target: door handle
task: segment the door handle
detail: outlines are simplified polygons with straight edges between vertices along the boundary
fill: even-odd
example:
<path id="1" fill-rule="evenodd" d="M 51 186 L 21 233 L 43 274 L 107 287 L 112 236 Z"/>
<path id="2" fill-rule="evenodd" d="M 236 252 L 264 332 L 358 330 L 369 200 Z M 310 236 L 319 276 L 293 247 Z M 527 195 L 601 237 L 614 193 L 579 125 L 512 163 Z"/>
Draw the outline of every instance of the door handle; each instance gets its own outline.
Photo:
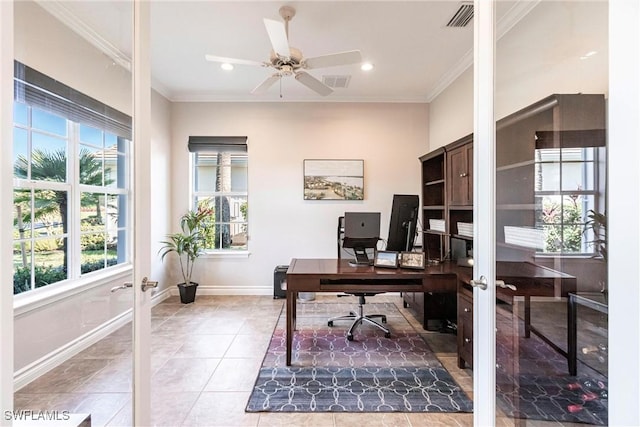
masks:
<path id="1" fill-rule="evenodd" d="M 496 286 L 503 288 L 512 290 L 513 291 L 517 291 L 517 290 L 516 286 L 511 284 L 507 284 L 502 280 L 496 280 Z"/>
<path id="2" fill-rule="evenodd" d="M 115 292 L 119 290 L 124 289 L 130 288 L 134 285 L 130 282 L 126 282 L 122 284 L 123 285 L 112 287 L 110 291 L 111 292 Z"/>
<path id="3" fill-rule="evenodd" d="M 488 286 L 488 284 L 485 276 L 480 276 L 479 280 L 471 280 L 470 282 L 471 286 L 481 288 L 479 289 L 486 290 Z M 517 291 L 517 287 L 511 284 L 507 284 L 502 280 L 496 280 L 495 282 L 497 287 L 513 290 L 511 291 Z"/>
<path id="4" fill-rule="evenodd" d="M 157 288 L 158 284 L 158 282 L 156 281 L 151 281 L 146 277 L 145 276 L 142 280 L 142 283 L 141 288 L 143 292 L 145 292 L 150 288 Z"/>
<path id="5" fill-rule="evenodd" d="M 150 288 L 157 288 L 159 282 L 155 281 L 151 281 L 146 277 L 145 276 L 142 280 L 141 288 L 143 292 L 145 292 Z M 113 287 L 110 291 L 113 292 L 124 289 L 131 288 L 134 286 L 131 282 L 126 282 L 122 284 L 123 285 Z"/>
<path id="6" fill-rule="evenodd" d="M 476 280 L 472 279 L 470 282 L 471 286 L 479 288 L 482 290 L 486 290 L 488 286 L 487 281 L 485 276 L 480 276 L 480 278 Z"/>

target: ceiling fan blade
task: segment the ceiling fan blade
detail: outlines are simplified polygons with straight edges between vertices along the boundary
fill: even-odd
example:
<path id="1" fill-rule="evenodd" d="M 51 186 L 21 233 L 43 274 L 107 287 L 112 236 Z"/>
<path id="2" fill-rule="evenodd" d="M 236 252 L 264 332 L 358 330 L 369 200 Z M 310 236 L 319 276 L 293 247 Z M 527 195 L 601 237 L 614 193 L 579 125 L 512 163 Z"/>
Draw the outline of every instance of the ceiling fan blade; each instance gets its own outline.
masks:
<path id="1" fill-rule="evenodd" d="M 291 55 L 286 31 L 284 23 L 277 21 L 264 18 L 264 23 L 274 51 L 279 56 L 283 58 L 289 58 Z"/>
<path id="2" fill-rule="evenodd" d="M 323 96 L 327 96 L 333 92 L 331 88 L 327 86 L 319 80 L 307 73 L 303 72 L 299 72 L 295 74 L 295 79 L 312 90 Z"/>
<path id="3" fill-rule="evenodd" d="M 206 54 L 205 57 L 207 61 L 213 62 L 226 63 L 244 65 L 261 66 L 265 66 L 269 65 L 263 62 L 249 60 L 223 57 Z"/>
<path id="4" fill-rule="evenodd" d="M 275 74 L 267 78 L 255 88 L 250 92 L 253 94 L 261 94 L 265 92 L 275 83 L 279 80 L 280 80 L 281 76 L 279 74 Z"/>
<path id="5" fill-rule="evenodd" d="M 308 69 L 312 69 L 345 65 L 353 64 L 362 62 L 361 52 L 358 50 L 357 50 L 343 52 L 308 58 L 304 59 L 304 68 Z"/>

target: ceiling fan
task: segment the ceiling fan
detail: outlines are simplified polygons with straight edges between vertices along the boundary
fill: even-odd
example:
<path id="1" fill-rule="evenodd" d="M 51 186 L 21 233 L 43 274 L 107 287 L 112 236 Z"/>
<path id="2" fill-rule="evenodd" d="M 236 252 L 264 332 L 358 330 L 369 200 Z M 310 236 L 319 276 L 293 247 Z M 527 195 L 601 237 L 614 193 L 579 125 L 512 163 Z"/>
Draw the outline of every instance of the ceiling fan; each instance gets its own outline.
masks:
<path id="1" fill-rule="evenodd" d="M 250 60 L 230 58 L 205 54 L 206 61 L 234 64 L 251 65 L 273 68 L 277 71 L 252 90 L 251 94 L 260 94 L 266 92 L 269 88 L 283 77 L 293 75 L 295 79 L 312 90 L 323 96 L 329 95 L 334 90 L 303 70 L 307 70 L 360 63 L 362 61 L 360 51 L 354 50 L 308 58 L 304 58 L 300 50 L 289 45 L 288 38 L 288 23 L 294 17 L 296 12 L 292 6 L 283 6 L 278 10 L 284 22 L 264 18 L 264 22 L 271 44 L 273 48 L 268 61 L 262 62 Z"/>

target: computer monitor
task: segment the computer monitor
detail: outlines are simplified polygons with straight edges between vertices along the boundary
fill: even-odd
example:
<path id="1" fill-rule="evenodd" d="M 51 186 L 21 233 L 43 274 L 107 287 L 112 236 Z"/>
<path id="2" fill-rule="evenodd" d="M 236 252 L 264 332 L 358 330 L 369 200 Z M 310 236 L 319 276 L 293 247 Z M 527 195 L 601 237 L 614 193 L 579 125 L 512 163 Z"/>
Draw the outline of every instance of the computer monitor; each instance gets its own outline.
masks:
<path id="1" fill-rule="evenodd" d="M 393 199 L 389 230 L 386 249 L 390 251 L 412 251 L 414 244 L 418 217 L 419 199 L 418 195 L 394 195 Z"/>
<path id="2" fill-rule="evenodd" d="M 345 212 L 344 219 L 344 230 L 343 247 L 353 249 L 355 254 L 356 259 L 349 263 L 353 265 L 371 265 L 366 249 L 371 249 L 375 250 L 379 239 L 380 231 L 380 212 Z"/>

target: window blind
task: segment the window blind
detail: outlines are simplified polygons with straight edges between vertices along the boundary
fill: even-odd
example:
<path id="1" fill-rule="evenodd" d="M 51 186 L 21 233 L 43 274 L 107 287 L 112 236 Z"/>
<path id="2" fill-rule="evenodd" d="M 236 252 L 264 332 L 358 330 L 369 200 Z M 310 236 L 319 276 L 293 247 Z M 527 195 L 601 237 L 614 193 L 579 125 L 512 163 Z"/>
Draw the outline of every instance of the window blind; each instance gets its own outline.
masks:
<path id="1" fill-rule="evenodd" d="M 130 140 L 132 139 L 132 121 L 131 117 L 46 75 L 17 61 L 14 61 L 14 100 L 57 114 L 75 122 L 84 124 L 98 128 Z"/>
<path id="2" fill-rule="evenodd" d="M 209 152 L 213 151 L 220 152 L 247 152 L 247 136 L 189 136 L 188 145 L 189 152 Z"/>

